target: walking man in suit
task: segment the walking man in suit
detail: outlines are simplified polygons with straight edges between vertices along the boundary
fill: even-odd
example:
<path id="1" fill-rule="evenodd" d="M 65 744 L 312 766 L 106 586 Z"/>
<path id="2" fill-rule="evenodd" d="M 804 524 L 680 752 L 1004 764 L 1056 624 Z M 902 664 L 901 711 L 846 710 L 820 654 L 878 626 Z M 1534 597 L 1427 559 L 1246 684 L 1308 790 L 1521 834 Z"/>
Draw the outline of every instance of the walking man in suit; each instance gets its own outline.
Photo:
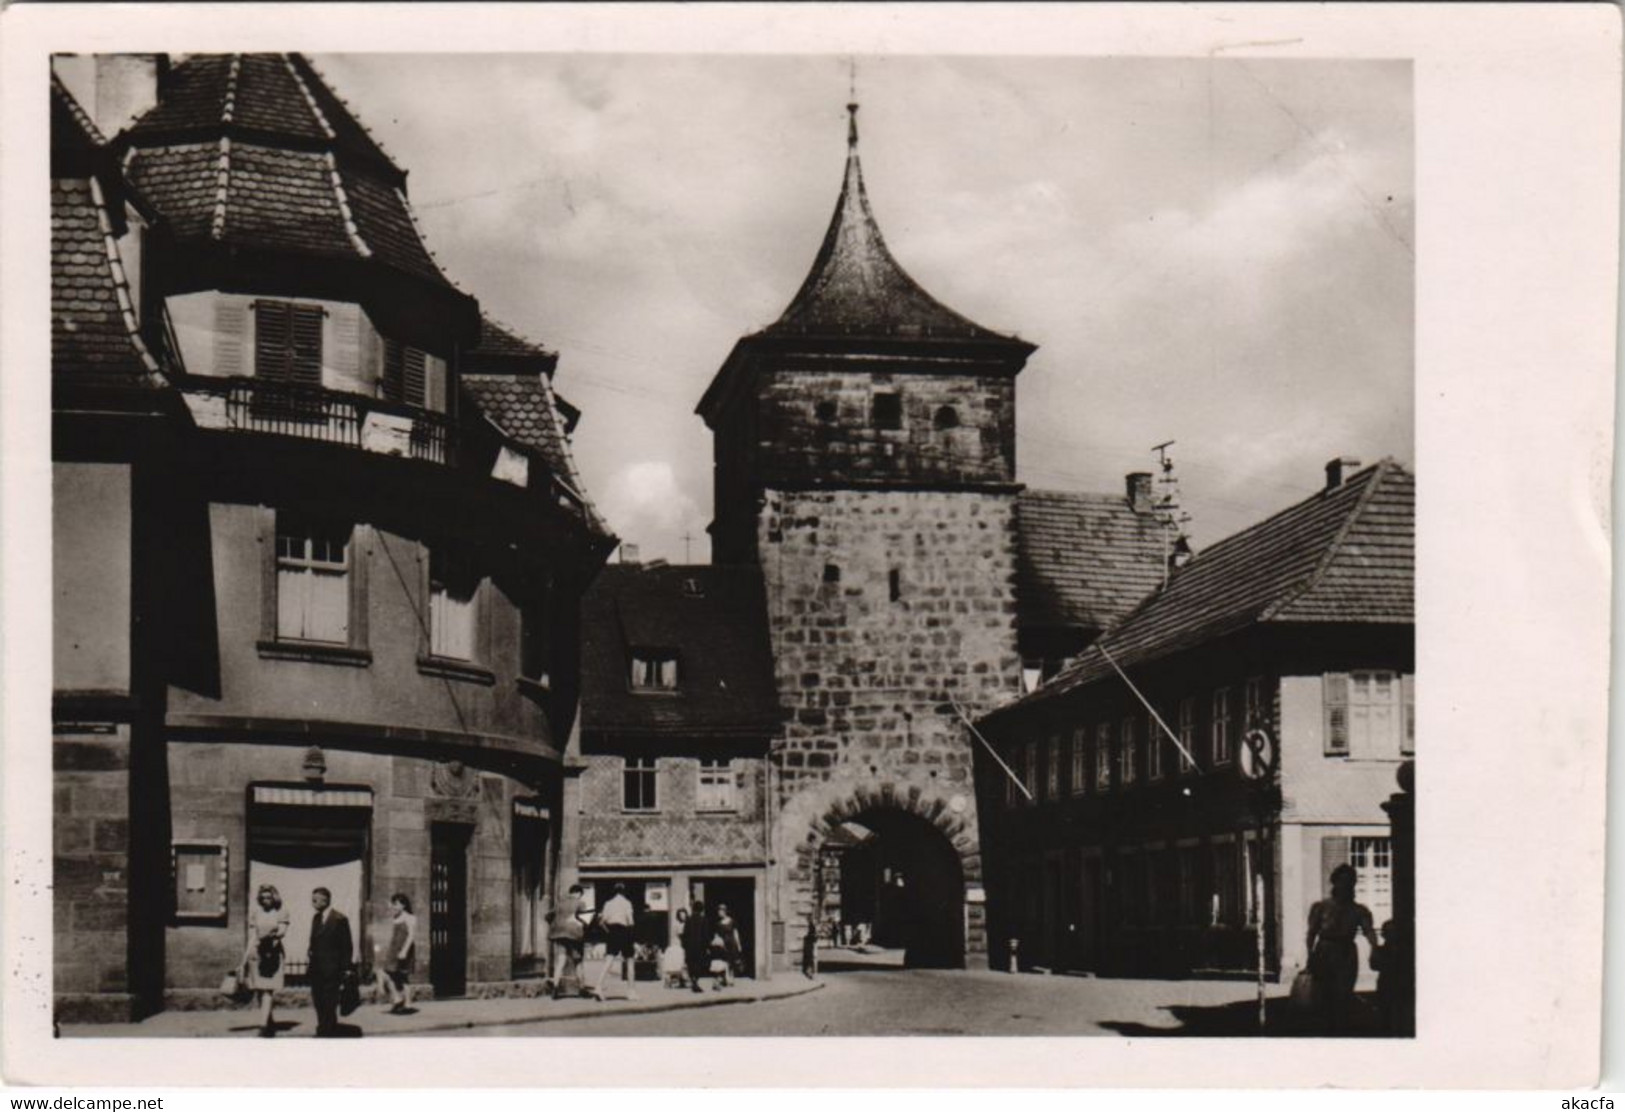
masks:
<path id="1" fill-rule="evenodd" d="M 352 960 L 353 940 L 350 925 L 346 917 L 331 906 L 331 893 L 326 887 L 318 887 L 311 892 L 315 913 L 310 933 L 307 971 L 314 1005 L 317 1015 L 316 1037 L 335 1037 L 339 1032 L 338 1014 L 341 981 Z"/>

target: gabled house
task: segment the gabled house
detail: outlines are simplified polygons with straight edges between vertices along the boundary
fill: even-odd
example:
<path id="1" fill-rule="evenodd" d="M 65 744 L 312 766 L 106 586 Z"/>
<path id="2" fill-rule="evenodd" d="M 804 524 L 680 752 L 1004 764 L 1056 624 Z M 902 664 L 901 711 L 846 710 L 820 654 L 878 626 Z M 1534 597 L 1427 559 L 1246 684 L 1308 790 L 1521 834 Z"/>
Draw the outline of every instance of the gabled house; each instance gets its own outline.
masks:
<path id="1" fill-rule="evenodd" d="M 1254 898 L 1263 896 L 1268 961 L 1276 969 L 1304 961 L 1304 919 L 1336 865 L 1351 863 L 1359 874 L 1358 895 L 1380 922 L 1393 914 L 1393 846 L 1383 805 L 1394 792 L 1399 765 L 1414 757 L 1414 478 L 1391 459 L 1363 469 L 1349 460 L 1332 461 L 1323 491 L 1200 552 L 1049 683 L 979 721 L 1013 777 L 989 757 L 978 769 L 994 935 L 1001 947 L 1016 943 L 1021 962 L 1048 967 L 1146 975 L 1248 969 L 1255 960 Z M 1251 780 L 1250 731 L 1272 751 L 1262 783 Z"/>
<path id="2" fill-rule="evenodd" d="M 579 876 L 600 906 L 616 882 L 624 884 L 639 912 L 637 942 L 661 949 L 677 938 L 676 910 L 699 898 L 710 908 L 724 902 L 739 924 L 747 970 L 762 976 L 768 969 L 769 752 L 783 728 L 769 645 L 765 587 L 760 569 L 753 566 L 678 566 L 625 563 L 604 567 L 582 602 L 582 689 L 579 752 L 571 752 L 574 779 L 565 799 L 576 827 Z"/>

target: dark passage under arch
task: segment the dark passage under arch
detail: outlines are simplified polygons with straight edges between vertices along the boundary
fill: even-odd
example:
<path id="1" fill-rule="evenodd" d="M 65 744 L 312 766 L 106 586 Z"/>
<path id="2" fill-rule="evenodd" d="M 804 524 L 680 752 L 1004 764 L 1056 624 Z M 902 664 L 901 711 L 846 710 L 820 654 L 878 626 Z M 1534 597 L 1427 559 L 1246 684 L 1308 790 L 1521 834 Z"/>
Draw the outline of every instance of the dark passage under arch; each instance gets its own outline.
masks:
<path id="1" fill-rule="evenodd" d="M 840 845 L 826 845 L 838 862 L 838 875 L 826 878 L 844 927 L 868 924 L 870 940 L 877 946 L 903 949 L 905 966 L 917 968 L 963 968 L 965 963 L 964 876 L 959 855 L 946 836 L 926 819 L 898 809 L 878 808 L 852 816 L 842 827 L 848 833 Z"/>

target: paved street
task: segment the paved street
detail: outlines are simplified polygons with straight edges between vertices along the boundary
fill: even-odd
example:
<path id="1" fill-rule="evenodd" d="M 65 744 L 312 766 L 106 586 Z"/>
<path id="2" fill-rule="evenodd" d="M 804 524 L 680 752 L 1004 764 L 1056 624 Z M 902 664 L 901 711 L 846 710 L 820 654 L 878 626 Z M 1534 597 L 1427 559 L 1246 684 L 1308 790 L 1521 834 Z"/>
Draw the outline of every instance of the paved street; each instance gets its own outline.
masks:
<path id="1" fill-rule="evenodd" d="M 447 1033 L 468 1036 L 753 1036 L 1148 1035 L 1248 1033 L 1247 1022 L 1255 1015 L 1253 986 L 1235 982 L 1106 980 L 1027 974 L 1014 976 L 984 971 L 870 969 L 826 973 L 824 989 L 813 994 L 741 1006 L 637 1015 L 611 1015 L 538 1025 L 516 1024 Z"/>

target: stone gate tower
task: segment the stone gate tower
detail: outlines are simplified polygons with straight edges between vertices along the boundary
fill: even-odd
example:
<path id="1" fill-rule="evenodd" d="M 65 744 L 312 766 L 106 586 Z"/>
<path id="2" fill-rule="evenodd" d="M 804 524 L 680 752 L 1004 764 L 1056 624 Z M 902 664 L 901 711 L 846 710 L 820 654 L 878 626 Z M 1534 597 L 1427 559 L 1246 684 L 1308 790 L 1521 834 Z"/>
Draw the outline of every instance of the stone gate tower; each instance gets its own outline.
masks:
<path id="1" fill-rule="evenodd" d="M 843 183 L 832 220 L 808 277 L 778 322 L 739 340 L 698 405 L 715 445 L 713 548 L 717 563 L 760 563 L 765 578 L 778 692 L 788 720 L 772 761 L 770 889 L 766 901 L 778 949 L 793 957 L 812 914 L 828 914 L 827 893 L 839 883 L 828 846 L 860 844 L 873 859 L 844 881 L 848 892 L 915 964 L 956 965 L 985 959 L 972 745 L 954 704 L 973 715 L 1019 690 L 1015 596 L 1015 379 L 1035 346 L 980 327 L 934 300 L 891 257 L 869 206 L 859 159 L 854 103 Z"/>

